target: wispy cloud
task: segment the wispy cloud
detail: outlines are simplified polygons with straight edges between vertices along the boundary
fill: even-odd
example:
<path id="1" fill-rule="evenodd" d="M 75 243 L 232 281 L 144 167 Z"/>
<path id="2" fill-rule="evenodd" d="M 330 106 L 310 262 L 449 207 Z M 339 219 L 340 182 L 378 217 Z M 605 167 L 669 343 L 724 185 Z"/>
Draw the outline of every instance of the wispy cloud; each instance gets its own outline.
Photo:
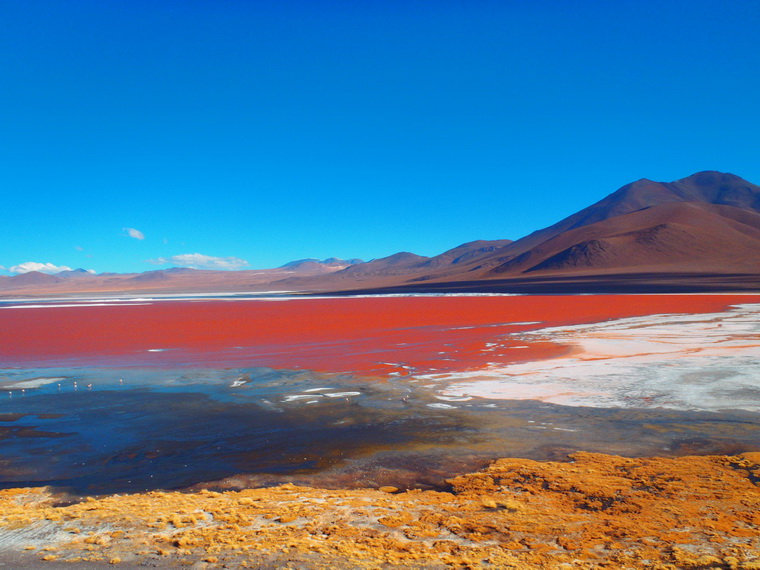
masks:
<path id="1" fill-rule="evenodd" d="M 48 262 L 44 263 L 28 261 L 10 267 L 9 271 L 13 273 L 20 274 L 35 271 L 51 274 L 58 273 L 62 271 L 69 271 L 72 269 L 67 266 L 57 266 Z"/>
<path id="2" fill-rule="evenodd" d="M 139 240 L 144 240 L 145 236 L 143 232 L 134 228 L 125 227 L 123 230 L 129 237 Z"/>
<path id="3" fill-rule="evenodd" d="M 148 262 L 158 265 L 162 265 L 169 264 L 181 267 L 185 267 L 199 269 L 234 270 L 241 269 L 249 265 L 247 261 L 243 259 L 235 257 L 215 257 L 197 253 L 175 255 L 170 257 L 161 257 L 156 259 L 148 260 Z"/>

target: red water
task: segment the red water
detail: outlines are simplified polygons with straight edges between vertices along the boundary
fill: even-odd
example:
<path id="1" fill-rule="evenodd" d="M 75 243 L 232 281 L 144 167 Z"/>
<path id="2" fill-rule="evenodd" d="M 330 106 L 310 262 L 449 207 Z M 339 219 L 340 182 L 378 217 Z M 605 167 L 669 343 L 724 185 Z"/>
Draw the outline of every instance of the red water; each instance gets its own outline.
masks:
<path id="1" fill-rule="evenodd" d="M 610 319 L 664 313 L 700 313 L 720 311 L 735 303 L 760 302 L 760 295 L 593 295 L 583 296 L 418 297 L 304 299 L 268 301 L 166 301 L 143 305 L 25 308 L 0 308 L 0 367 L 109 364 L 120 365 L 268 366 L 275 368 L 302 368 L 325 372 L 347 372 L 383 375 L 396 371 L 403 372 L 402 364 L 420 371 L 473 369 L 494 362 L 541 359 L 563 352 L 564 348 L 553 343 L 533 344 L 526 350 L 506 350 L 510 344 L 524 344 L 498 335 L 558 325 L 595 322 Z M 505 346 L 486 351 L 486 343 L 498 341 Z M 540 321 L 531 325 L 508 324 L 527 321 Z M 168 349 L 150 353 L 149 349 Z"/>

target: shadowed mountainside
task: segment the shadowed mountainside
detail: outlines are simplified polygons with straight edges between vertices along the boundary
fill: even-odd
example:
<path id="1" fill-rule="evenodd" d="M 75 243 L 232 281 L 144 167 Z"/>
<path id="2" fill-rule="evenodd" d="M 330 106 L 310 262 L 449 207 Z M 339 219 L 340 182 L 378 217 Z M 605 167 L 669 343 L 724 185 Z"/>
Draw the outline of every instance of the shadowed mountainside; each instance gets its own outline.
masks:
<path id="1" fill-rule="evenodd" d="M 464 268 L 476 278 L 496 278 L 538 272 L 563 272 L 625 270 L 675 272 L 693 270 L 718 273 L 733 272 L 760 273 L 760 188 L 734 175 L 715 172 L 701 172 L 670 184 L 643 179 L 622 187 L 598 202 L 558 222 L 503 247 L 476 265 Z M 441 277 L 462 278 L 466 274 L 460 273 Z M 438 276 L 434 274 L 427 277 L 434 280 Z"/>
<path id="2" fill-rule="evenodd" d="M 588 269 L 599 269 L 666 266 L 669 271 L 695 269 L 704 266 L 728 271 L 757 269 L 758 253 L 760 249 L 760 214 L 730 206 L 722 206 L 692 202 L 671 202 L 569 230 L 554 237 L 492 269 L 490 274 Z"/>

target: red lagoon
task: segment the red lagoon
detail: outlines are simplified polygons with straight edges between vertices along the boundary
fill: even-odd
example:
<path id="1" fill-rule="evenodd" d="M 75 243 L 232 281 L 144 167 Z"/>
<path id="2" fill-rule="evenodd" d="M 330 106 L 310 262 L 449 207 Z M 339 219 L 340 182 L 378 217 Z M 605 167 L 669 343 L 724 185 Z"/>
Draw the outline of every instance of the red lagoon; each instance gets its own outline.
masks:
<path id="1" fill-rule="evenodd" d="M 667 313 L 705 313 L 721 311 L 733 304 L 760 302 L 760 295 L 584 295 L 576 296 L 511 296 L 316 298 L 272 300 L 234 300 L 173 301 L 97 306 L 53 306 L 17 308 L 7 306 L 0 310 L 0 367 L 112 364 L 142 366 L 259 366 L 383 376 L 413 370 L 417 372 L 462 370 L 482 367 L 491 362 L 509 362 L 547 358 L 563 352 L 566 348 L 552 343 L 528 344 L 509 334 L 550 326 L 596 322 L 611 319 Z M 518 344 L 523 350 L 508 350 Z"/>

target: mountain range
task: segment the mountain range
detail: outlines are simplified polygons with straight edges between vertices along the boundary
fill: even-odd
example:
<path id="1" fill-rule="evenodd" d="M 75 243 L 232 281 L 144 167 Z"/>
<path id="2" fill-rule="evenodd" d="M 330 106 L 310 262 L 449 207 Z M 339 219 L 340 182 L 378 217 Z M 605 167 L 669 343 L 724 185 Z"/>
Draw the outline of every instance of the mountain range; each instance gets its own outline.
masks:
<path id="1" fill-rule="evenodd" d="M 642 179 L 626 185 L 601 200 L 553 224 L 517 240 L 471 241 L 430 258 L 405 252 L 374 260 L 302 259 L 275 269 L 226 272 L 175 268 L 136 274 L 92 274 L 79 270 L 50 275 L 32 272 L 10 277 L 0 277 L 0 290 L 12 294 L 31 294 L 134 291 L 199 292 L 203 291 L 282 290 L 309 292 L 468 291 L 547 292 L 741 290 L 760 290 L 760 187 L 732 174 L 707 170 L 670 183 Z"/>

